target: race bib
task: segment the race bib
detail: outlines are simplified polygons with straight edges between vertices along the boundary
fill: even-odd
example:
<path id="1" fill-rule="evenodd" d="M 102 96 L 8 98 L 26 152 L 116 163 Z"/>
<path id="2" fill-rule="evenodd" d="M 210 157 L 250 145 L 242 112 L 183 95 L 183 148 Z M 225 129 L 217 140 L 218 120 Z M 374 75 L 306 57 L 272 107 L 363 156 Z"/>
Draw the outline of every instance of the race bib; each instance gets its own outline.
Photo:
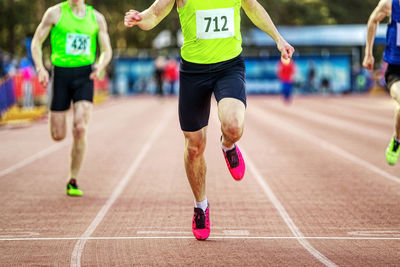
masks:
<path id="1" fill-rule="evenodd" d="M 67 34 L 66 45 L 66 54 L 69 55 L 90 55 L 91 40 L 90 36 L 83 34 L 69 33 Z"/>
<path id="2" fill-rule="evenodd" d="M 206 10 L 197 10 L 196 13 L 197 39 L 213 39 L 234 37 L 235 33 L 234 12 L 234 7 L 229 8 Z"/>

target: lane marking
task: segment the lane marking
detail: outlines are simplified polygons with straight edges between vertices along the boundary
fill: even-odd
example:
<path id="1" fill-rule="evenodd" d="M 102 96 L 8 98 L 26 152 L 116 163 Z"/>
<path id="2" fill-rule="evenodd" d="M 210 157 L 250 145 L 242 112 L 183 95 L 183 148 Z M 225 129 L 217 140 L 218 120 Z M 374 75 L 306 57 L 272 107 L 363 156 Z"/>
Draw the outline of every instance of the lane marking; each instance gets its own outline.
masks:
<path id="1" fill-rule="evenodd" d="M 249 236 L 250 234 L 248 230 L 223 230 L 223 234 L 225 235 L 232 236 Z"/>
<path id="2" fill-rule="evenodd" d="M 8 167 L 7 168 L 0 171 L 0 177 L 4 176 L 17 170 L 30 164 L 35 161 L 48 155 L 60 149 L 65 146 L 70 145 L 72 145 L 73 139 L 72 141 L 72 137 L 68 136 L 66 139 L 61 142 L 57 143 L 54 144 L 49 147 L 42 150 L 15 164 Z M 99 131 L 108 126 L 105 124 L 102 126 L 98 126 L 97 123 L 94 127 L 89 129 L 89 135 L 91 135 L 95 134 Z M 92 116 L 97 116 L 97 113 L 104 111 L 104 109 L 98 109 L 96 113 L 96 115 L 93 114 Z M 107 109 L 115 106 L 111 105 L 113 106 L 108 106 Z"/>
<path id="3" fill-rule="evenodd" d="M 246 160 L 246 164 L 260 186 L 270 201 L 275 207 L 282 218 L 299 243 L 312 255 L 322 263 L 326 266 L 338 266 L 333 262 L 331 261 L 325 256 L 316 249 L 307 241 L 302 233 L 298 228 L 289 215 L 268 184 L 253 163 L 253 162 L 243 148 L 241 148 L 241 152 Z"/>
<path id="4" fill-rule="evenodd" d="M 136 232 L 139 236 L 139 234 L 162 234 L 160 235 L 164 234 L 168 235 L 169 234 L 191 234 L 191 232 L 187 231 L 138 231 Z"/>
<path id="5" fill-rule="evenodd" d="M 348 232 L 349 235 L 364 236 L 391 236 L 393 235 L 397 237 L 398 235 L 400 238 L 400 231 L 398 230 L 379 230 L 373 231 L 369 230 L 371 231 L 356 231 Z"/>
<path id="6" fill-rule="evenodd" d="M 161 227 L 153 226 L 137 226 L 127 227 L 124 229 L 143 229 L 147 230 L 154 229 L 160 230 L 161 229 L 169 229 L 167 230 L 174 229 L 183 229 L 187 228 L 187 225 L 183 225 L 185 226 L 164 226 L 166 227 L 160 226 Z M 230 230 L 234 230 L 232 231 L 239 230 L 244 230 L 248 231 L 251 230 L 264 229 L 266 228 L 261 226 L 259 227 L 251 227 L 253 226 L 247 227 L 239 227 L 241 226 L 236 227 L 232 227 L 226 226 L 228 227 L 218 226 L 212 226 L 213 229 Z"/>
<path id="7" fill-rule="evenodd" d="M 384 130 L 378 130 L 370 129 L 366 126 L 345 120 L 346 119 L 341 119 L 328 115 L 323 114 L 307 110 L 301 107 L 295 107 L 295 109 L 286 109 L 282 106 L 275 102 L 273 103 L 268 103 L 271 105 L 285 113 L 291 115 L 295 114 L 301 116 L 301 117 L 310 121 L 318 123 L 322 125 L 327 125 L 332 127 L 341 129 L 349 132 L 358 133 L 363 133 L 363 135 L 367 135 L 373 138 L 381 139 L 388 138 L 388 136 Z"/>
<path id="8" fill-rule="evenodd" d="M 67 145 L 72 143 L 72 141 L 71 140 L 67 140 L 62 143 L 58 143 L 54 144 L 47 148 L 13 165 L 7 168 L 0 171 L 0 177 L 4 176 L 33 162 L 49 154 L 58 150 Z"/>
<path id="9" fill-rule="evenodd" d="M 150 239 L 190 239 L 195 240 L 192 234 L 189 236 L 132 236 L 110 237 L 60 237 L 26 238 L 0 238 L 0 241 L 51 241 L 74 240 L 127 240 Z M 211 236 L 207 239 L 227 239 L 250 240 L 297 240 L 300 238 L 293 236 L 254 236 Z M 325 237 L 302 237 L 302 239 L 313 240 L 355 240 L 353 241 L 362 240 L 372 241 L 375 240 L 379 241 L 394 240 L 400 240 L 400 237 L 334 237 L 329 236 Z"/>
<path id="10" fill-rule="evenodd" d="M 241 147 L 241 151 L 245 160 L 247 166 L 250 170 L 267 197 L 274 206 L 288 227 L 295 237 L 294 237 L 309 253 L 326 266 L 333 267 L 338 265 L 331 261 L 316 249 L 306 240 L 303 235 L 295 224 L 281 203 L 275 195 L 270 187 L 248 156 L 245 150 Z M 214 122 L 218 122 L 215 116 L 213 116 Z"/>
<path id="11" fill-rule="evenodd" d="M 2 229 L 4 230 L 0 231 L 0 238 L 15 238 L 26 236 L 38 236 L 41 235 L 37 232 L 33 232 L 17 230 L 6 230 Z"/>
<path id="12" fill-rule="evenodd" d="M 328 109 L 332 111 L 340 113 L 341 115 L 351 119 L 368 122 L 382 125 L 383 126 L 393 127 L 393 122 L 390 120 L 382 120 L 382 116 L 374 115 L 370 113 L 373 111 L 368 112 L 364 112 L 360 111 L 355 112 L 354 107 L 351 108 L 343 106 L 339 106 L 335 103 L 329 102 L 313 102 L 312 105 L 311 109 L 306 110 L 311 111 L 316 113 L 319 111 L 312 108 L 315 107 L 324 109 Z M 331 116 L 333 115 L 327 114 L 327 116 Z M 296 108 L 298 107 L 296 104 Z"/>
<path id="13" fill-rule="evenodd" d="M 188 231 L 159 231 L 154 230 L 150 231 L 139 231 L 135 232 L 139 235 L 142 234 L 158 234 L 162 235 L 177 234 L 192 234 L 192 232 Z M 248 230 L 223 230 L 222 233 L 216 235 L 238 236 L 249 236 L 250 234 Z"/>
<path id="14" fill-rule="evenodd" d="M 88 239 L 98 226 L 101 222 L 110 208 L 114 203 L 117 199 L 131 178 L 138 168 L 140 164 L 145 157 L 152 146 L 155 140 L 161 135 L 162 131 L 167 125 L 167 124 L 174 113 L 170 110 L 160 121 L 160 122 L 149 137 L 139 153 L 134 160 L 127 171 L 106 202 L 100 210 L 92 222 L 75 245 L 71 257 L 71 267 L 81 267 L 81 257 L 85 244 Z"/>
<path id="15" fill-rule="evenodd" d="M 400 184 L 400 178 L 393 175 L 366 161 L 322 139 L 303 130 L 299 127 L 296 127 L 291 124 L 286 122 L 281 119 L 277 119 L 278 116 L 266 112 L 262 109 L 255 106 L 251 108 L 256 115 L 257 113 L 256 117 L 262 117 L 262 121 L 268 120 L 272 120 L 274 127 L 278 127 L 288 132 L 292 135 L 296 135 L 319 147 L 321 147 L 325 150 L 328 150 L 357 164 L 377 174 L 390 180 Z M 271 117 L 275 117 L 275 119 L 271 119 Z"/>

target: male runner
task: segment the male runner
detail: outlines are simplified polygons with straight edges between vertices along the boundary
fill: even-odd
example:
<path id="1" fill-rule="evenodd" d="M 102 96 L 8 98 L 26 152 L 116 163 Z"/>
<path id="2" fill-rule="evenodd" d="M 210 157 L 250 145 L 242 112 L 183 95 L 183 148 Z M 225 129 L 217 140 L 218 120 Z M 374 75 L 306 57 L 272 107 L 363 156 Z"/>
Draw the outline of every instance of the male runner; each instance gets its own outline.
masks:
<path id="1" fill-rule="evenodd" d="M 56 141 L 64 140 L 66 134 L 66 114 L 73 101 L 73 142 L 71 156 L 70 170 L 66 192 L 69 196 L 81 196 L 82 192 L 78 187 L 76 182 L 86 149 L 87 127 L 91 111 L 93 98 L 93 79 L 101 78 L 107 64 L 111 61 L 112 53 L 106 22 L 103 16 L 82 0 L 68 0 L 49 8 L 45 13 L 35 33 L 32 43 L 32 53 L 39 79 L 43 86 L 47 87 L 49 80 L 49 74 L 43 65 L 42 56 L 42 44 L 50 32 L 52 49 L 51 60 L 54 66 L 52 77 L 52 98 L 50 110 L 50 128 L 52 138 Z M 96 56 L 97 40 L 99 40 L 100 48 L 100 57 L 96 65 L 92 68 Z"/>
<path id="2" fill-rule="evenodd" d="M 400 151 L 399 147 L 400 143 L 400 62 L 400 27 L 400 0 L 380 0 L 377 6 L 372 13 L 369 18 L 367 26 L 367 37 L 365 51 L 365 56 L 363 62 L 363 66 L 372 72 L 374 66 L 373 45 L 377 28 L 380 22 L 386 17 L 390 16 L 390 22 L 388 25 L 386 39 L 386 46 L 383 58 L 388 65 L 385 75 L 386 83 L 392 97 L 396 102 L 394 121 L 394 134 L 386 150 L 386 159 L 389 165 L 395 165 L 398 159 Z"/>
<path id="3" fill-rule="evenodd" d="M 130 27 L 137 25 L 144 30 L 149 30 L 155 27 L 163 18 L 169 14 L 176 1 L 184 39 L 181 55 L 179 103 L 179 117 L 186 144 L 184 158 L 186 173 L 195 198 L 195 204 L 192 228 L 194 236 L 201 241 L 207 239 L 210 232 L 209 209 L 205 191 L 206 162 L 203 155 L 206 144 L 206 135 L 210 109 L 210 100 L 213 92 L 218 103 L 218 113 L 222 131 L 221 146 L 229 171 L 235 180 L 242 180 L 245 170 L 245 164 L 239 149 L 236 143 L 242 136 L 246 103 L 245 80 L 245 70 L 244 61 L 241 55 L 242 47 L 242 41 L 240 29 L 240 12 L 241 6 L 254 24 L 268 34 L 275 40 L 283 58 L 288 60 L 295 50 L 282 37 L 278 32 L 266 11 L 256 0 L 156 0 L 150 7 L 142 12 L 131 10 L 125 14 L 125 26 Z"/>

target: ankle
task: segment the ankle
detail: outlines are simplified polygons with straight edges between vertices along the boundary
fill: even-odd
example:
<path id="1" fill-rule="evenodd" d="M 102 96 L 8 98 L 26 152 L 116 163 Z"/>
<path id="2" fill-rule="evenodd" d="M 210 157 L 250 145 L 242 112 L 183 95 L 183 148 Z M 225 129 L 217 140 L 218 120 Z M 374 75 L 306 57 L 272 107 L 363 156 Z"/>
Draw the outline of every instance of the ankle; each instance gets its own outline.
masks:
<path id="1" fill-rule="evenodd" d="M 195 201 L 195 206 L 196 208 L 200 208 L 205 212 L 208 206 L 208 201 L 206 196 L 204 199 L 204 200 L 199 202 Z"/>

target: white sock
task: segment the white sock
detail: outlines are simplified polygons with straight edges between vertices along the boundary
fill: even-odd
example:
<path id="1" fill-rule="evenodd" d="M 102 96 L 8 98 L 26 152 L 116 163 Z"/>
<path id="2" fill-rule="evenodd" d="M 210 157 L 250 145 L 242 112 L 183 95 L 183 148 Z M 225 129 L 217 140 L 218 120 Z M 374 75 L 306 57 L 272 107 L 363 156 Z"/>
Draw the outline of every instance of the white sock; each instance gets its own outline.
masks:
<path id="1" fill-rule="evenodd" d="M 229 148 L 224 146 L 221 141 L 221 148 L 222 148 L 224 152 L 226 152 L 234 148 L 235 146 L 235 144 L 231 145 L 233 146 Z"/>
<path id="2" fill-rule="evenodd" d="M 199 202 L 196 202 L 195 200 L 195 206 L 196 208 L 200 208 L 205 212 L 207 208 L 208 205 L 208 201 L 206 196 L 205 198 L 203 201 Z"/>

